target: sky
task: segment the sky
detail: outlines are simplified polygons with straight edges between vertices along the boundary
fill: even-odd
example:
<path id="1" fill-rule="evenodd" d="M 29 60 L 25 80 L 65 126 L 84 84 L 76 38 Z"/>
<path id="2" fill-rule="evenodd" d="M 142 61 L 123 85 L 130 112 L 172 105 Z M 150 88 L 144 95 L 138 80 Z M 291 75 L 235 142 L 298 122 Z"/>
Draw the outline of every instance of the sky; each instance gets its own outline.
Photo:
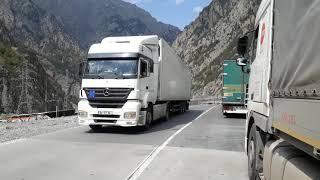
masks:
<path id="1" fill-rule="evenodd" d="M 208 6 L 210 4 L 211 0 L 125 0 L 123 1 L 129 2 L 138 6 L 144 9 L 149 12 L 149 13 L 159 21 L 176 26 L 182 30 L 187 25 L 191 23 L 197 17 L 204 7 Z"/>

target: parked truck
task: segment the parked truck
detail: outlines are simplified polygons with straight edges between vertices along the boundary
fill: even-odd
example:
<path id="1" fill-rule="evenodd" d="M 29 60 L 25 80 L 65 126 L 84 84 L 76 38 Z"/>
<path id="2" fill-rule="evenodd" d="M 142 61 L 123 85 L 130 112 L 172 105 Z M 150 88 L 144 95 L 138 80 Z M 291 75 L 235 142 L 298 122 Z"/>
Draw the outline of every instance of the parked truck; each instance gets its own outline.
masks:
<path id="1" fill-rule="evenodd" d="M 250 70 L 245 66 L 238 66 L 236 60 L 225 60 L 223 63 L 223 69 L 222 102 L 222 111 L 224 115 L 235 114 L 246 114 L 247 112 L 246 103 L 249 74 L 248 70 Z"/>
<path id="2" fill-rule="evenodd" d="M 89 50 L 87 61 L 81 63 L 80 72 L 82 79 L 82 83 L 80 93 L 80 100 L 78 104 L 79 118 L 80 125 L 88 125 L 94 130 L 99 129 L 104 125 L 109 125 L 127 127 L 139 126 L 148 129 L 152 121 L 160 118 L 169 119 L 170 113 L 176 111 L 184 112 L 188 110 L 191 97 L 191 74 L 188 68 L 165 41 L 157 36 L 130 36 L 126 37 L 110 37 L 103 39 L 101 43 L 92 45 Z"/>
<path id="3" fill-rule="evenodd" d="M 249 62 L 251 69 L 249 84 L 249 93 L 248 110 L 246 122 L 246 151 L 248 155 L 248 167 L 250 179 L 281 180 L 297 180 L 320 179 L 320 118 L 318 112 L 320 108 L 320 1 L 316 0 L 262 0 L 256 19 L 255 28 L 252 34 L 253 61 L 248 61 L 246 57 L 249 38 L 245 36 L 239 39 L 238 50 L 242 57 L 238 59 L 238 64 L 242 66 Z"/>

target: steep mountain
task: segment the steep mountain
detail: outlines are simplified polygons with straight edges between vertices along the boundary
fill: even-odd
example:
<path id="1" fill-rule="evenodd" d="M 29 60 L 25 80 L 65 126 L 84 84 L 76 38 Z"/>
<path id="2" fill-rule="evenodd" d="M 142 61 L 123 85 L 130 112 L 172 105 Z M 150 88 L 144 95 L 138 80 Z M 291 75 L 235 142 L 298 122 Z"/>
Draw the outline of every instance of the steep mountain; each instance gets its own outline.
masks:
<path id="1" fill-rule="evenodd" d="M 193 83 L 194 96 L 209 96 L 220 95 L 222 74 L 222 62 L 226 59 L 233 59 L 237 57 L 236 48 L 237 39 L 254 28 L 255 15 L 261 0 L 213 0 L 211 4 L 202 11 L 197 19 L 185 28 L 183 32 L 178 37 L 174 43 L 173 46 L 181 57 L 189 66 L 192 70 L 194 76 Z"/>
<path id="2" fill-rule="evenodd" d="M 109 36 L 132 35 L 147 35 L 156 34 L 162 37 L 171 43 L 175 40 L 180 31 L 177 27 L 176 27 L 159 22 L 147 12 L 135 5 L 119 0 L 32 0 L 38 5 L 56 16 L 59 20 L 68 34 L 80 43 L 81 47 L 85 48 L 94 42 L 100 41 L 103 38 Z"/>
<path id="3" fill-rule="evenodd" d="M 0 0 L 0 59 L 0 70 L 1 80 L 0 84 L 1 100 L 0 109 L 2 113 L 27 113 L 51 110 L 57 105 L 61 108 L 70 108 L 75 105 L 75 99 L 77 94 L 75 76 L 77 70 L 76 65 L 83 56 L 80 48 L 72 39 L 69 35 L 64 32 L 63 27 L 54 16 L 40 8 L 30 0 Z"/>

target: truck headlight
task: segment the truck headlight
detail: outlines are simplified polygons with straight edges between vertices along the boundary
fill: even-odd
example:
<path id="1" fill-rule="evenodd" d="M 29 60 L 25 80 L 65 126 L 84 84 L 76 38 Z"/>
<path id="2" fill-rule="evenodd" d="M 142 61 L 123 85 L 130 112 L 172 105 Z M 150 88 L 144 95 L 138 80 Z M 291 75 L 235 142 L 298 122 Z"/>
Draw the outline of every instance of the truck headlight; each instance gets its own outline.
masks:
<path id="1" fill-rule="evenodd" d="M 84 118 L 88 117 L 88 113 L 85 111 L 79 111 L 78 114 L 79 117 Z"/>
<path id="2" fill-rule="evenodd" d="M 127 119 L 135 119 L 136 117 L 136 112 L 127 112 L 125 113 L 124 114 L 124 118 Z"/>

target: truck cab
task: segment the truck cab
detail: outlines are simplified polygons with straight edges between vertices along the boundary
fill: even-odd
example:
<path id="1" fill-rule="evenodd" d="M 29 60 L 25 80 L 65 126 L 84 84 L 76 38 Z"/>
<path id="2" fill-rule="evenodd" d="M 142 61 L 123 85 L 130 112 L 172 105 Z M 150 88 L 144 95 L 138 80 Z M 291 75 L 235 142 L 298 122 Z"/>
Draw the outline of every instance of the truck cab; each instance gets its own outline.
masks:
<path id="1" fill-rule="evenodd" d="M 101 127 L 101 125 L 132 126 L 145 125 L 146 111 L 142 111 L 148 108 L 148 103 L 155 103 L 157 94 L 155 93 L 157 88 L 157 61 L 159 57 L 158 52 L 158 44 L 159 38 L 156 36 L 142 36 L 140 37 L 123 38 L 119 37 L 113 38 L 113 37 L 104 39 L 101 43 L 92 45 L 88 53 L 88 58 L 83 67 L 83 74 L 80 95 L 80 100 L 78 105 L 79 113 L 79 123 L 82 125 L 91 125 L 92 128 Z M 148 47 L 143 45 L 147 43 Z"/>

